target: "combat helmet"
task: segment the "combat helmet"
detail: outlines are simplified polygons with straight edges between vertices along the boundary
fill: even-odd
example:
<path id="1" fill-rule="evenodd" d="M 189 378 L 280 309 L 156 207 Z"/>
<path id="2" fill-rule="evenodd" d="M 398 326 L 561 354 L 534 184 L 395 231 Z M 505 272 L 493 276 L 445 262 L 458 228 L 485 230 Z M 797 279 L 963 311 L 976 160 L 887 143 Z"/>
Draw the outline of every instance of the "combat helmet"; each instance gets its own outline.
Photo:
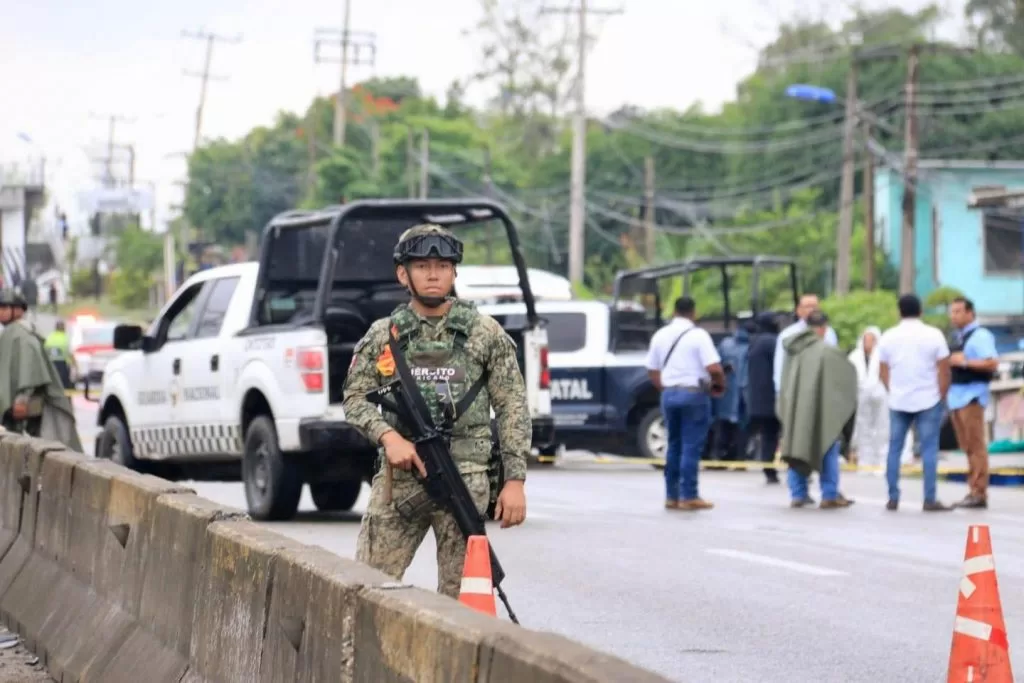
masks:
<path id="1" fill-rule="evenodd" d="M 403 232 L 396 245 L 394 253 L 394 261 L 396 265 L 403 264 L 413 259 L 437 258 L 457 264 L 462 262 L 463 254 L 463 243 L 449 231 L 436 224 L 421 224 L 412 227 Z"/>
<path id="2" fill-rule="evenodd" d="M 5 288 L 0 291 L 0 307 L 10 306 L 11 307 L 19 307 L 23 310 L 28 310 L 28 302 L 17 288 Z"/>

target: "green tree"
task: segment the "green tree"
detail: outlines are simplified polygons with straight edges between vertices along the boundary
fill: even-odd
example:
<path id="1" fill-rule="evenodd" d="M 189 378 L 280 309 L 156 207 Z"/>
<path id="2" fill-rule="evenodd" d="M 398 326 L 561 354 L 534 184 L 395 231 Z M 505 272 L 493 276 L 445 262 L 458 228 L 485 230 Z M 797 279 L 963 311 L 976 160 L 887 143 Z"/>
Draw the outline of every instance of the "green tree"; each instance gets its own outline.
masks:
<path id="1" fill-rule="evenodd" d="M 154 274 L 161 269 L 163 257 L 162 236 L 143 230 L 136 224 L 125 228 L 117 238 L 114 250 L 115 256 L 115 267 L 110 277 L 109 284 L 111 298 L 117 305 L 129 309 L 137 309 L 145 307 L 149 301 L 150 288 L 154 285 Z"/>
<path id="2" fill-rule="evenodd" d="M 821 309 L 829 316 L 830 324 L 836 332 L 841 349 L 849 350 L 854 347 L 861 333 L 869 326 L 875 326 L 884 331 L 899 322 L 899 316 L 896 293 L 889 291 L 854 291 L 844 297 L 832 297 L 822 300 Z"/>
<path id="3" fill-rule="evenodd" d="M 1024 5 L 1017 0 L 968 0 L 963 10 L 978 49 L 1010 50 L 1024 57 Z"/>

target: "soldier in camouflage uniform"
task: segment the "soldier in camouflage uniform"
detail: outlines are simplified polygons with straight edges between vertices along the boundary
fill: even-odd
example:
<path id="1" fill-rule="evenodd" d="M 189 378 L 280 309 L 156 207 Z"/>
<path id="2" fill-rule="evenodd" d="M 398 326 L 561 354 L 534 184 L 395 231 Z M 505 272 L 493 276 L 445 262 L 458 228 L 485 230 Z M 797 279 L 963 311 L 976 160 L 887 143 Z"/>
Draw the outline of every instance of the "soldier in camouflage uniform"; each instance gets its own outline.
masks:
<path id="1" fill-rule="evenodd" d="M 479 392 L 454 423 L 451 435 L 451 453 L 481 515 L 496 495 L 495 516 L 503 528 L 522 524 L 526 513 L 524 484 L 532 431 L 523 381 L 512 340 L 494 319 L 477 311 L 473 304 L 453 298 L 455 267 L 462 259 L 463 244 L 449 232 L 437 225 L 420 225 L 403 232 L 395 249 L 396 276 L 411 294 L 410 303 L 398 306 L 390 317 L 376 321 L 356 347 L 343 392 L 346 419 L 381 447 L 384 464 L 373 477 L 369 507 L 362 521 L 357 544 L 357 559 L 401 580 L 429 528 L 433 529 L 437 544 L 438 592 L 454 598 L 459 594 L 466 543 L 451 513 L 435 507 L 408 519 L 399 513 L 396 504 L 424 491 L 412 469 L 425 476 L 424 467 L 405 429 L 390 412 L 381 412 L 365 398 L 366 393 L 395 379 L 395 369 L 387 339 L 393 329 L 437 425 L 442 424 L 438 390 L 447 391 L 455 404 L 474 389 Z M 498 484 L 491 468 L 491 409 L 492 405 L 496 416 L 504 484 Z"/>

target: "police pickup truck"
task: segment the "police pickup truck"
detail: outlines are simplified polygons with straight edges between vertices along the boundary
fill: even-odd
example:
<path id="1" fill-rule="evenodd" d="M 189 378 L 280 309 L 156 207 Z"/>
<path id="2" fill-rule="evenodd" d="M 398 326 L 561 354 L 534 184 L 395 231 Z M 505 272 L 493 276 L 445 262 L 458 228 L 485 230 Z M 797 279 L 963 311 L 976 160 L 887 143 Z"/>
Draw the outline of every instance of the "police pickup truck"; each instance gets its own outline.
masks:
<path id="1" fill-rule="evenodd" d="M 634 336 L 632 345 L 625 339 L 614 352 L 610 346 L 613 312 L 607 301 L 537 301 L 537 314 L 547 322 L 552 409 L 559 440 L 567 448 L 654 458 L 664 457 L 664 438 L 659 406 L 659 395 L 650 382 L 645 366 L 648 338 Z M 526 315 L 521 303 L 481 305 L 480 310 L 494 317 L 503 325 L 515 326 Z"/>
<path id="2" fill-rule="evenodd" d="M 304 483 L 309 483 L 314 504 L 321 510 L 348 510 L 356 503 L 362 482 L 371 478 L 378 449 L 346 420 L 341 402 L 344 381 L 357 344 L 374 320 L 385 317 L 409 297 L 395 280 L 392 256 L 399 234 L 416 223 L 433 222 L 458 230 L 467 224 L 501 223 L 521 276 L 524 316 L 509 333 L 515 342 L 525 379 L 536 448 L 549 448 L 554 441 L 548 380 L 546 332 L 536 314 L 515 227 L 502 207 L 490 201 L 375 200 L 312 211 L 293 211 L 275 217 L 263 232 L 260 261 L 206 269 L 189 278 L 163 309 L 146 333 L 138 326 L 119 326 L 115 331 L 115 347 L 123 352 L 106 367 L 100 392 L 96 456 L 171 479 L 243 481 L 250 515 L 258 519 L 290 519 L 296 512 Z"/>
<path id="3" fill-rule="evenodd" d="M 735 329 L 739 316 L 731 308 L 741 281 L 743 291 L 749 292 L 749 315 L 772 308 L 771 303 L 791 300 L 796 307 L 797 266 L 791 259 L 765 256 L 692 259 L 660 266 L 620 272 L 616 278 L 612 301 L 537 301 L 536 312 L 547 323 L 552 406 L 559 441 L 567 448 L 663 460 L 667 439 L 659 408 L 659 394 L 650 381 L 646 370 L 646 357 L 652 333 L 665 323 L 659 312 L 672 302 L 672 291 L 691 294 L 698 284 L 709 285 L 707 274 L 716 276 L 709 289 L 720 290 L 721 302 L 716 311 L 704 311 L 699 324 L 710 332 L 716 344 Z M 479 307 L 507 327 L 526 323 L 524 305 L 515 303 L 501 303 Z M 777 310 L 780 320 L 787 324 L 792 313 Z M 681 286 L 672 290 L 674 280 L 682 280 Z"/>

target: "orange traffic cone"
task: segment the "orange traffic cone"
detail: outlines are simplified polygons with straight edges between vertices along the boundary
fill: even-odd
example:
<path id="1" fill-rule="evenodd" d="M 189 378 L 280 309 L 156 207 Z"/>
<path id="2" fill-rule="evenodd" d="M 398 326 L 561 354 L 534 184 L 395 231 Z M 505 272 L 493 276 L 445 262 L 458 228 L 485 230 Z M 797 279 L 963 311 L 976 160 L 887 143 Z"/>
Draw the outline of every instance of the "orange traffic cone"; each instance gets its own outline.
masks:
<path id="1" fill-rule="evenodd" d="M 968 531 L 962 580 L 960 586 L 949 665 L 947 683 L 1013 683 L 1006 628 L 1001 607 L 989 529 L 988 525 L 972 525 Z"/>
<path id="2" fill-rule="evenodd" d="M 496 605 L 493 589 L 489 545 L 487 537 L 483 535 L 476 535 L 468 537 L 459 601 L 471 608 L 492 616 L 497 616 Z"/>

